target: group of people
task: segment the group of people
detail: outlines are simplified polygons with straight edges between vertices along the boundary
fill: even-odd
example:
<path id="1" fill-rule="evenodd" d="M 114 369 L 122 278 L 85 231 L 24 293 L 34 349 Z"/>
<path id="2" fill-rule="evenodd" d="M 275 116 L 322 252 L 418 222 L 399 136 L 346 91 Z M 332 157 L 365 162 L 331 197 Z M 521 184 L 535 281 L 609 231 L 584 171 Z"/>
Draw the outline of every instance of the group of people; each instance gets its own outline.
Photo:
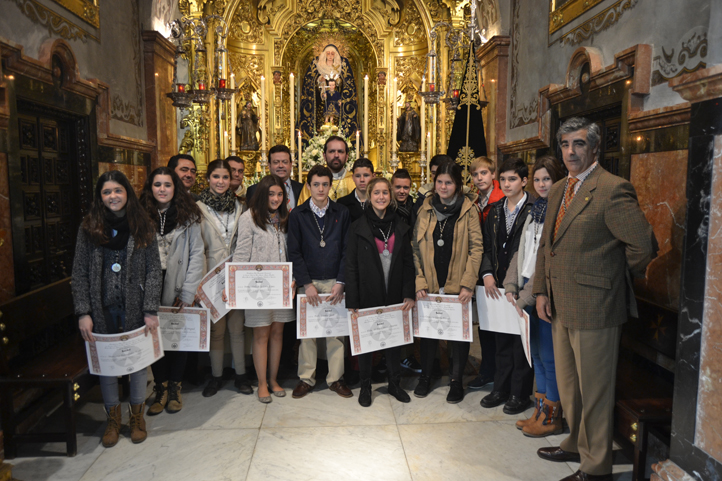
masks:
<path id="1" fill-rule="evenodd" d="M 461 166 L 445 155 L 436 155 L 429 164 L 433 181 L 420 187 L 416 201 L 410 196 L 411 178 L 407 170 L 398 168 L 390 180 L 375 176 L 372 162 L 362 157 L 346 170 L 347 143 L 340 137 L 329 137 L 323 152 L 327 165 L 316 165 L 308 172 L 305 184 L 291 180 L 290 150 L 281 144 L 269 150 L 270 174 L 246 190 L 243 183 L 244 163 L 238 156 L 209 163 L 206 174 L 208 187 L 198 195 L 190 193 L 197 171 L 192 157 L 180 154 L 150 174 L 138 199 L 123 173 L 108 171 L 98 179 L 92 206 L 80 227 L 73 270 L 73 292 L 82 338 L 93 343 L 93 335 L 144 329 L 157 330 L 159 305 L 182 308 L 197 303 L 196 290 L 206 271 L 232 255 L 233 262 L 292 262 L 295 292 L 306 295 L 309 304 L 345 302 L 348 311 L 399 304 L 407 311 L 431 294 L 455 295 L 464 304 L 473 302 L 476 290 L 491 299 L 504 299 L 530 316 L 533 367 L 528 364 L 520 336 L 480 330 L 482 359 L 479 374 L 467 387 L 475 390 L 493 383 L 492 391 L 480 401 L 484 409 L 503 405 L 505 414 L 520 414 L 530 407 L 535 377 L 534 413 L 516 425 L 525 435 L 535 437 L 562 433 L 562 405 L 571 432 L 560 447 L 539 449 L 539 456 L 552 461 L 581 461 L 580 470 L 566 480 L 611 479 L 612 419 L 617 352 L 622 324 L 634 302 L 630 277 L 642 277 L 657 248 L 630 183 L 605 171 L 598 163 L 600 128 L 586 119 L 572 118 L 559 127 L 557 136 L 568 176 L 554 156 L 538 157 L 531 170 L 521 158 L 507 158 L 498 165 L 484 156 L 474 160 L 469 169 L 473 185 L 464 185 Z M 257 399 L 264 404 L 287 394 L 277 380 L 283 350 L 295 342 L 294 309 L 232 311 L 211 326 L 210 349 L 211 378 L 202 393 L 207 398 L 222 389 L 225 342 L 227 335 L 235 371 L 235 389 L 244 394 L 254 393 L 246 368 L 245 328 L 253 328 L 252 359 L 258 381 Z M 387 348 L 378 353 L 362 354 L 349 363 L 345 337 L 329 337 L 322 339 L 302 339 L 298 348 L 298 382 L 291 397 L 302 398 L 315 389 L 318 344 L 324 345 L 328 366 L 327 387 L 346 399 L 353 396 L 346 379 L 360 382 L 359 405 L 372 405 L 372 368 L 382 355 L 388 376 L 388 393 L 402 403 L 412 399 L 400 384 L 402 366 L 421 372 L 413 394 L 420 399 L 430 394 L 439 340 L 420 338 L 420 362 L 415 359 L 413 346 Z M 170 351 L 152 366 L 156 393 L 147 415 L 182 410 L 181 384 L 187 353 Z M 449 403 L 462 402 L 470 342 L 449 341 Z M 146 440 L 144 411 L 147 371 L 130 374 L 130 426 L 133 443 Z M 102 442 L 107 448 L 118 443 L 121 415 L 116 377 L 99 377 L 108 423 Z"/>

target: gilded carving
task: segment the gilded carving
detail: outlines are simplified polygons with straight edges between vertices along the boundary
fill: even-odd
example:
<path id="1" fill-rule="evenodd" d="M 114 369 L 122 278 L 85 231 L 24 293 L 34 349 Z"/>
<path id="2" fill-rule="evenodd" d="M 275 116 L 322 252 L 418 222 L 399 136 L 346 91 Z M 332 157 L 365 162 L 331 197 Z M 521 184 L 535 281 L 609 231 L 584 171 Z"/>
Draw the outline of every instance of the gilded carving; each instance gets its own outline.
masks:
<path id="1" fill-rule="evenodd" d="M 406 46 L 426 43 L 426 38 L 425 31 L 421 16 L 416 6 L 413 2 L 409 2 L 404 9 L 401 21 L 393 30 L 394 46 Z"/>
<path id="2" fill-rule="evenodd" d="M 445 20 L 450 18 L 450 9 L 446 6 L 442 0 L 431 0 L 426 3 L 428 10 L 433 22 L 437 22 Z"/>
<path id="3" fill-rule="evenodd" d="M 576 45 L 603 31 L 616 24 L 624 12 L 632 8 L 637 4 L 638 0 L 620 0 L 597 15 L 562 36 L 562 43 L 569 45 Z"/>
<path id="4" fill-rule="evenodd" d="M 577 18 L 590 9 L 601 2 L 603 0 L 569 0 L 549 13 L 549 34 L 553 33 Z"/>
<path id="5" fill-rule="evenodd" d="M 90 0 L 54 0 L 54 1 L 79 17 L 89 24 L 96 28 L 100 28 L 99 9 L 100 7 L 94 2 Z"/>
<path id="6" fill-rule="evenodd" d="M 282 0 L 259 0 L 257 7 L 257 17 L 258 21 L 262 24 L 266 24 L 270 23 L 272 19 L 279 11 L 285 7 L 285 2 Z"/>
<path id="7" fill-rule="evenodd" d="M 404 92 L 412 85 L 414 91 L 418 91 L 418 86 L 423 75 L 426 56 L 410 56 L 408 57 L 395 57 L 395 73 L 398 79 L 398 89 Z"/>
<path id="8" fill-rule="evenodd" d="M 111 118 L 117 120 L 139 126 L 144 126 L 143 111 L 143 92 L 141 66 L 142 62 L 140 46 L 141 42 L 139 29 L 133 29 L 131 34 L 132 36 L 133 64 L 136 68 L 135 69 L 136 99 L 127 101 L 117 94 L 113 95 L 111 106 Z M 134 21 L 139 24 L 139 15 L 137 2 L 132 2 L 132 13 Z"/>
<path id="9" fill-rule="evenodd" d="M 245 78 L 249 78 L 255 86 L 260 87 L 260 78 L 264 71 L 264 59 L 262 55 L 254 55 L 229 52 L 228 55 L 228 59 L 231 66 L 231 70 L 235 75 L 238 82 Z"/>
<path id="10" fill-rule="evenodd" d="M 519 67 L 519 50 L 521 31 L 519 27 L 520 11 L 520 0 L 515 0 L 514 5 L 512 31 L 512 49 L 511 76 L 510 109 L 510 128 L 514 128 L 529 124 L 537 120 L 538 100 L 536 97 L 527 105 L 519 102 L 518 95 Z"/>
<path id="11" fill-rule="evenodd" d="M 296 14 L 284 26 L 279 40 L 274 43 L 274 63 L 281 66 L 284 48 L 298 30 L 314 20 L 322 19 L 343 20 L 363 31 L 370 42 L 375 52 L 377 61 L 380 62 L 384 57 L 384 47 L 383 42 L 379 37 L 375 27 L 371 21 L 364 16 L 360 0 L 299 0 L 296 6 Z"/>
<path id="12" fill-rule="evenodd" d="M 67 40 L 71 40 L 78 39 L 84 42 L 89 38 L 99 42 L 99 39 L 74 23 L 58 14 L 34 0 L 15 0 L 16 5 L 20 8 L 21 12 L 33 22 L 47 28 L 49 33 L 58 35 Z"/>
<path id="13" fill-rule="evenodd" d="M 257 21 L 252 2 L 242 1 L 238 6 L 233 16 L 229 30 L 229 37 L 238 41 L 255 44 L 264 44 L 264 38 L 262 26 Z"/>
<path id="14" fill-rule="evenodd" d="M 186 148 L 190 148 L 195 152 L 202 153 L 207 151 L 208 145 L 208 135 L 210 131 L 210 118 L 206 111 L 208 107 L 192 106 L 186 115 L 181 119 L 180 126 L 183 129 L 188 129 L 183 139 Z M 190 136 L 187 132 L 191 132 Z"/>

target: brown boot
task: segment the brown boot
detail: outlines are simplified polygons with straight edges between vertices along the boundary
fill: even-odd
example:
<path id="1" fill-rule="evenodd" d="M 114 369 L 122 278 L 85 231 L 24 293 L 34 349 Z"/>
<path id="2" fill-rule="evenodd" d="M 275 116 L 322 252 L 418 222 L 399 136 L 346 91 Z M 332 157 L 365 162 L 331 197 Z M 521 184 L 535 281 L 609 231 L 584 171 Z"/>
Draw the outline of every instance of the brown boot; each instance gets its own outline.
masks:
<path id="1" fill-rule="evenodd" d="M 182 408 L 182 398 L 181 393 L 182 383 L 170 381 L 168 391 L 168 398 L 167 411 L 170 413 L 175 413 L 179 412 Z"/>
<path id="2" fill-rule="evenodd" d="M 102 438 L 102 445 L 107 448 L 115 446 L 119 439 L 119 433 L 121 425 L 121 409 L 119 404 L 106 410 L 107 418 L 107 426 L 104 434 Z"/>
<path id="3" fill-rule="evenodd" d="M 155 394 L 155 400 L 148 410 L 147 415 L 152 416 L 160 414 L 164 409 L 168 401 L 168 381 L 161 383 L 156 383 L 154 388 Z"/>
<path id="4" fill-rule="evenodd" d="M 532 437 L 543 437 L 555 434 L 560 434 L 563 432 L 562 417 L 562 410 L 560 402 L 552 402 L 545 398 L 543 409 L 536 422 L 525 426 L 522 431 L 525 436 Z"/>
<path id="5" fill-rule="evenodd" d="M 535 409 L 532 415 L 529 419 L 516 421 L 516 425 L 517 429 L 522 430 L 524 427 L 537 421 L 543 406 L 543 403 L 546 398 L 546 393 L 534 393 L 535 399 Z"/>
<path id="6" fill-rule="evenodd" d="M 144 411 L 145 403 L 137 405 L 130 405 L 130 418 L 129 422 L 131 433 L 131 441 L 136 444 L 141 443 L 147 438 L 146 426 L 144 418 Z"/>

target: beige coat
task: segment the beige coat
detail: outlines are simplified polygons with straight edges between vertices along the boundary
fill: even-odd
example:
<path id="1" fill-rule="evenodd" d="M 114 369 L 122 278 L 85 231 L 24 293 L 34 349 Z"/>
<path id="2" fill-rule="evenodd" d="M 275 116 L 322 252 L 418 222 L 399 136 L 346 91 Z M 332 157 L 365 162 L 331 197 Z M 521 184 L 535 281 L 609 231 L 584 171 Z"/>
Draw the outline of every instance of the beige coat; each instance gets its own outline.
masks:
<path id="1" fill-rule="evenodd" d="M 206 271 L 212 269 L 224 259 L 232 255 L 235 250 L 238 234 L 239 220 L 246 207 L 236 200 L 235 220 L 232 240 L 229 246 L 225 245 L 222 234 L 218 228 L 212 214 L 209 211 L 207 206 L 203 202 L 199 201 L 197 203 L 203 215 L 201 225 L 202 237 L 205 245 Z"/>
<path id="2" fill-rule="evenodd" d="M 461 209 L 459 217 L 454 228 L 454 241 L 447 279 L 444 289 L 446 294 L 458 294 L 463 286 L 473 291 L 477 281 L 483 253 L 483 241 L 478 210 L 475 205 L 476 194 L 467 194 Z M 440 288 L 434 265 L 434 249 L 433 234 L 437 221 L 436 215 L 431 204 L 432 197 L 430 194 L 424 201 L 418 213 L 418 217 L 412 238 L 412 245 L 416 270 L 416 291 L 425 289 L 430 293 L 438 293 Z"/>

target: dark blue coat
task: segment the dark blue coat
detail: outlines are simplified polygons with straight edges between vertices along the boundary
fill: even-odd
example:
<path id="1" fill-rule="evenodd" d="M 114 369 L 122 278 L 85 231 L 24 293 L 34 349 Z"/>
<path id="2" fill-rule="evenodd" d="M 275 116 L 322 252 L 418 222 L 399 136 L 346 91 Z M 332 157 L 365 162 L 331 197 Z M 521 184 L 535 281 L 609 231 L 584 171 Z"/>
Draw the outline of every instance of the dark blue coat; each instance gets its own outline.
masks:
<path id="1" fill-rule="evenodd" d="M 313 200 L 310 199 L 293 209 L 289 217 L 287 243 L 289 258 L 293 265 L 293 274 L 298 286 L 304 286 L 314 280 L 335 279 L 339 282 L 345 282 L 345 262 L 346 238 L 349 225 L 349 216 L 348 209 L 330 200 L 328 208 L 324 217 L 324 235 L 325 247 L 320 247 L 321 236 L 312 211 L 308 204 Z"/>

